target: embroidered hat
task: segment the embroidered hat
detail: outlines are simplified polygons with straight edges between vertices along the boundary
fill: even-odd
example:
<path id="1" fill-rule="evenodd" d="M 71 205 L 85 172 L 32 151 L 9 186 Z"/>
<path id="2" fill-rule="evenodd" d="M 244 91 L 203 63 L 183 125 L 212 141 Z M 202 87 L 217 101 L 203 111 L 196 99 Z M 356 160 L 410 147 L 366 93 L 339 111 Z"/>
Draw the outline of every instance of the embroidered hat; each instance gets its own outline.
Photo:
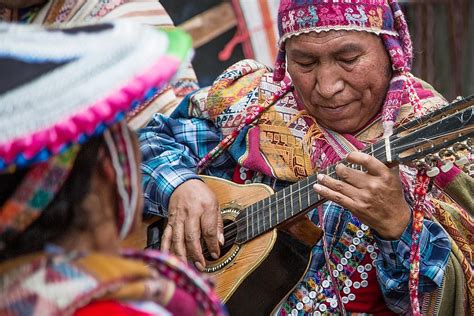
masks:
<path id="1" fill-rule="evenodd" d="M 289 38 L 311 32 L 320 32 L 334 30 L 361 31 L 373 33 L 380 36 L 391 60 L 393 75 L 383 107 L 382 116 L 385 135 L 390 135 L 399 112 L 403 95 L 407 92 L 416 114 L 421 114 L 421 105 L 411 82 L 412 44 L 404 16 L 396 0 L 281 0 L 278 12 L 279 48 L 274 71 L 274 79 L 279 82 L 284 78 L 286 70 L 286 62 L 285 41 Z"/>
<path id="2" fill-rule="evenodd" d="M 154 95 L 171 81 L 183 61 L 189 57 L 191 50 L 190 36 L 179 30 L 164 31 L 127 22 L 115 22 L 65 29 L 45 29 L 34 26 L 0 24 L 0 119 L 0 173 L 11 173 L 20 168 L 30 168 L 13 194 L 0 208 L 0 246 L 27 228 L 50 203 L 67 179 L 81 145 L 92 137 L 103 135 L 110 156 L 117 176 L 118 226 L 121 238 L 125 237 L 132 226 L 138 199 L 137 176 L 137 164 L 132 142 L 132 136 L 125 123 L 125 114 Z"/>

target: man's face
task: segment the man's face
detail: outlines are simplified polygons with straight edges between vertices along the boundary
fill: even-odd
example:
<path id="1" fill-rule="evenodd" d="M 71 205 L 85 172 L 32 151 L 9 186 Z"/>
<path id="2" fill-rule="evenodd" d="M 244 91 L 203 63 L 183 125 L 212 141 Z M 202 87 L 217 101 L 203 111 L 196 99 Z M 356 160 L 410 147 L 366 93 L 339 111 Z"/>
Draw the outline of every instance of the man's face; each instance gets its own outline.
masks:
<path id="1" fill-rule="evenodd" d="M 13 9 L 23 8 L 38 4 L 45 2 L 47 1 L 45 0 L 0 0 L 0 5 L 3 5 L 8 8 Z"/>
<path id="2" fill-rule="evenodd" d="M 358 131 L 366 125 L 368 121 L 378 113 L 382 106 L 391 76 L 389 58 L 380 38 L 375 35 L 366 32 L 348 31 L 331 31 L 327 32 L 304 34 L 288 39 L 286 43 L 287 61 L 287 67 L 299 97 L 303 102 L 306 109 L 323 126 L 341 133 L 350 133 Z"/>

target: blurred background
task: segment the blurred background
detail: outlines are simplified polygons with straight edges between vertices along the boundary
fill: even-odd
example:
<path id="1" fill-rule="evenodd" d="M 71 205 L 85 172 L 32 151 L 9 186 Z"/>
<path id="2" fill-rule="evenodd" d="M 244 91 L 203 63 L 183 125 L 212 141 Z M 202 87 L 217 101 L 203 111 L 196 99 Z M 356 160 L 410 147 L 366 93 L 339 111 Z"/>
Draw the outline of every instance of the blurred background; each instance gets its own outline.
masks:
<path id="1" fill-rule="evenodd" d="M 201 86 L 209 85 L 226 67 L 244 58 L 252 58 L 268 65 L 273 65 L 278 37 L 275 20 L 279 0 L 160 0 L 177 26 L 181 26 L 192 35 L 196 52 L 193 65 Z M 431 84 L 449 100 L 459 95 L 474 94 L 474 0 L 400 0 L 410 28 L 414 46 L 414 58 L 413 73 Z"/>

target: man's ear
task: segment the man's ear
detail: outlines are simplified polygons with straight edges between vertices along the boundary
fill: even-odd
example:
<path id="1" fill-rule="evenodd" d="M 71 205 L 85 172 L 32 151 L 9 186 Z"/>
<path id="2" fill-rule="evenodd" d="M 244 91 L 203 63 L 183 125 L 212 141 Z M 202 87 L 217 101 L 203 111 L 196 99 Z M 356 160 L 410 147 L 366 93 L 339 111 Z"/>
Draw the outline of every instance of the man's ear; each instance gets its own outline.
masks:
<path id="1" fill-rule="evenodd" d="M 116 174 L 112 161 L 105 148 L 101 148 L 99 151 L 99 157 L 98 166 L 99 171 L 103 177 L 107 182 L 116 183 Z"/>

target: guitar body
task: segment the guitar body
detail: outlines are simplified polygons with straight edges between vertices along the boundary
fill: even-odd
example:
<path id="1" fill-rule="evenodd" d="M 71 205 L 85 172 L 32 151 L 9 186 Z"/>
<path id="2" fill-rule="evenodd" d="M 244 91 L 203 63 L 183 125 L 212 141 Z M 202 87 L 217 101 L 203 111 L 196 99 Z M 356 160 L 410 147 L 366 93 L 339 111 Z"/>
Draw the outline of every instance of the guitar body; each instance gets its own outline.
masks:
<path id="1" fill-rule="evenodd" d="M 209 262 L 206 268 L 224 265 L 215 271 L 208 271 L 215 279 L 217 295 L 225 302 L 231 315 L 269 315 L 299 282 L 304 275 L 309 265 L 312 247 L 292 236 L 288 233 L 278 229 L 274 229 L 269 232 L 238 246 L 235 256 L 229 263 L 223 264 L 232 257 L 237 246 L 232 247 L 227 253 L 221 253 L 221 258 L 213 262 Z M 203 180 L 217 196 L 223 215 L 224 221 L 228 216 L 228 210 L 239 210 L 272 194 L 272 189 L 262 184 L 239 185 L 226 180 L 204 176 Z"/>

